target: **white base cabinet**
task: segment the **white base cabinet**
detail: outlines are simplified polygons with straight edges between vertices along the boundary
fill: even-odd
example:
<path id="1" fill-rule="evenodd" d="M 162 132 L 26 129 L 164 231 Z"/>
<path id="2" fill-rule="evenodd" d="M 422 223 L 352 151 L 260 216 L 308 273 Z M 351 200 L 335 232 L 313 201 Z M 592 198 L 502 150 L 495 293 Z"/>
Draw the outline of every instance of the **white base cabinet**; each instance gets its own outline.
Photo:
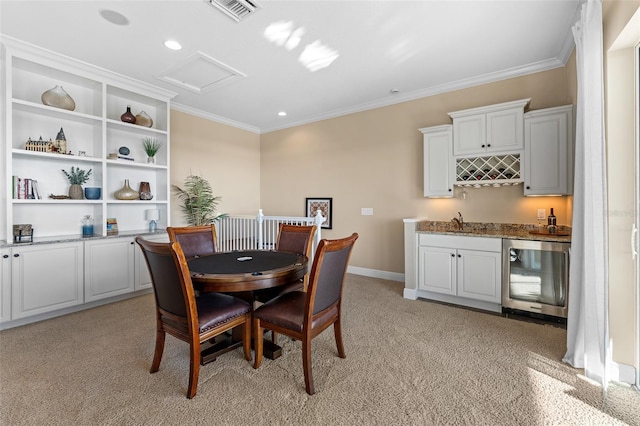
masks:
<path id="1" fill-rule="evenodd" d="M 144 255 L 139 245 L 134 242 L 135 258 L 135 272 L 134 289 L 135 291 L 147 289 L 152 289 L 152 279 L 148 269 Z M 165 234 L 160 236 L 145 236 L 144 239 L 157 242 L 169 242 L 168 235 Z"/>
<path id="2" fill-rule="evenodd" d="M 89 302 L 131 292 L 134 290 L 134 243 L 133 238 L 117 238 L 115 239 L 95 240 L 85 242 L 85 290 L 86 294 L 85 301 Z"/>
<path id="3" fill-rule="evenodd" d="M 0 322 L 2 322 L 10 320 L 11 314 L 11 249 L 5 248 L 0 250 Z"/>
<path id="4" fill-rule="evenodd" d="M 419 234 L 418 241 L 418 284 L 416 292 L 417 296 L 435 300 L 483 309 L 501 313 L 501 239 L 495 238 L 439 235 L 435 234 Z"/>
<path id="5" fill-rule="evenodd" d="M 133 235 L 125 235 L 118 237 L 102 238 L 76 241 L 7 246 L 0 249 L 0 330 L 34 322 L 124 299 L 139 294 L 148 293 L 152 285 L 145 261 Z M 164 242 L 168 242 L 168 235 L 164 233 L 143 235 L 145 239 Z"/>
<path id="6" fill-rule="evenodd" d="M 32 245 L 12 248 L 12 260 L 11 264 L 12 284 L 11 288 L 12 298 L 12 311 L 11 318 L 14 320 L 82 304 L 84 300 L 83 271 L 83 242 L 70 242 L 68 243 Z"/>

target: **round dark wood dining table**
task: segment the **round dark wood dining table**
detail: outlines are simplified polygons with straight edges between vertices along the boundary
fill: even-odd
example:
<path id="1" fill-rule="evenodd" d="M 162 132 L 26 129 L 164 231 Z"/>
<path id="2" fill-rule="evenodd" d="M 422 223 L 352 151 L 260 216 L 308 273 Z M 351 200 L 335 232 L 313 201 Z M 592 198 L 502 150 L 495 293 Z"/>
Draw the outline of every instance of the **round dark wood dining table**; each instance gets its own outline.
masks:
<path id="1" fill-rule="evenodd" d="M 194 258 L 187 260 L 194 288 L 199 291 L 206 292 L 247 292 L 274 287 L 290 283 L 303 278 L 306 272 L 308 260 L 306 256 L 299 254 L 269 250 L 247 250 L 243 251 L 221 252 Z"/>
<path id="2" fill-rule="evenodd" d="M 203 292 L 218 292 L 231 293 L 253 304 L 253 292 L 257 290 L 275 287 L 291 283 L 303 278 L 307 270 L 308 258 L 302 254 L 269 250 L 243 250 L 245 251 L 220 252 L 194 258 L 187 260 L 194 289 Z M 235 328 L 233 334 L 229 339 L 216 342 L 211 346 L 202 350 L 201 361 L 203 365 L 214 360 L 220 355 L 241 345 L 241 336 Z M 264 346 L 264 355 L 272 360 L 282 355 L 282 348 L 265 339 Z"/>

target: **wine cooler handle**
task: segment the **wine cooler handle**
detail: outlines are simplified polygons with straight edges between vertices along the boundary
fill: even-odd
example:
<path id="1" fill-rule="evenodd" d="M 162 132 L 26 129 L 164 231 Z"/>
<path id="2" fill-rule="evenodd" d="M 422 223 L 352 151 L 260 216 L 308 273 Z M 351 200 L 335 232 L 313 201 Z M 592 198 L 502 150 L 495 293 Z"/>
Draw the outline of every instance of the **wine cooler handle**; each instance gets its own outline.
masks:
<path id="1" fill-rule="evenodd" d="M 637 239 L 638 229 L 635 223 L 632 226 L 631 239 L 631 243 L 632 259 L 636 258 L 638 254 L 636 241 Z"/>

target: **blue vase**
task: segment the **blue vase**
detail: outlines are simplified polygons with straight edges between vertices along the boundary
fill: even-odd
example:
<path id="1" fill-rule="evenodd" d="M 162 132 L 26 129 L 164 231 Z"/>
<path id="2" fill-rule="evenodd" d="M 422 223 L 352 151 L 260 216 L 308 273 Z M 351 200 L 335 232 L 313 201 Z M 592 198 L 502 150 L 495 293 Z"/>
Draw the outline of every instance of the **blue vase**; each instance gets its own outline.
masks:
<path id="1" fill-rule="evenodd" d="M 101 188 L 97 187 L 85 187 L 84 190 L 85 198 L 91 200 L 97 200 L 101 198 Z"/>

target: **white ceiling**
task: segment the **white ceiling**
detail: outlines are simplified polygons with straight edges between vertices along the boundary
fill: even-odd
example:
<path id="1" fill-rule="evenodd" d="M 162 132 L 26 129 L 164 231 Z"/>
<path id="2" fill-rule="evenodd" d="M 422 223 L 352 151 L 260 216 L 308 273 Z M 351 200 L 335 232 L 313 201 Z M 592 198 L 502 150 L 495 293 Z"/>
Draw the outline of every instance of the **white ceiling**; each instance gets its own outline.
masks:
<path id="1" fill-rule="evenodd" d="M 172 100 L 172 107 L 256 132 L 265 132 L 497 80 L 563 66 L 573 49 L 571 27 L 575 21 L 581 0 L 359 1 L 255 0 L 260 8 L 238 24 L 203 0 L 155 1 L 24 1 L 0 0 L 0 33 L 170 90 L 178 94 Z M 336 51 L 339 55 L 330 66 L 311 72 L 298 59 L 306 47 L 316 42 Z M 275 25 L 302 32 L 298 46 L 288 48 L 267 39 L 264 32 Z M 119 26 L 104 20 L 98 12 L 102 9 L 110 9 L 128 17 L 129 25 Z M 201 90 L 179 87 L 159 78 L 167 73 L 177 79 L 193 81 Z M 179 41 L 184 48 L 179 51 L 170 51 L 162 43 L 169 38 Z M 287 117 L 277 116 L 279 111 L 287 111 Z M 186 70 L 178 68 L 187 63 L 191 66 Z M 238 78 L 224 78 L 237 72 Z M 223 78 L 222 84 L 208 84 Z M 224 68 L 212 67 L 220 62 Z"/>

